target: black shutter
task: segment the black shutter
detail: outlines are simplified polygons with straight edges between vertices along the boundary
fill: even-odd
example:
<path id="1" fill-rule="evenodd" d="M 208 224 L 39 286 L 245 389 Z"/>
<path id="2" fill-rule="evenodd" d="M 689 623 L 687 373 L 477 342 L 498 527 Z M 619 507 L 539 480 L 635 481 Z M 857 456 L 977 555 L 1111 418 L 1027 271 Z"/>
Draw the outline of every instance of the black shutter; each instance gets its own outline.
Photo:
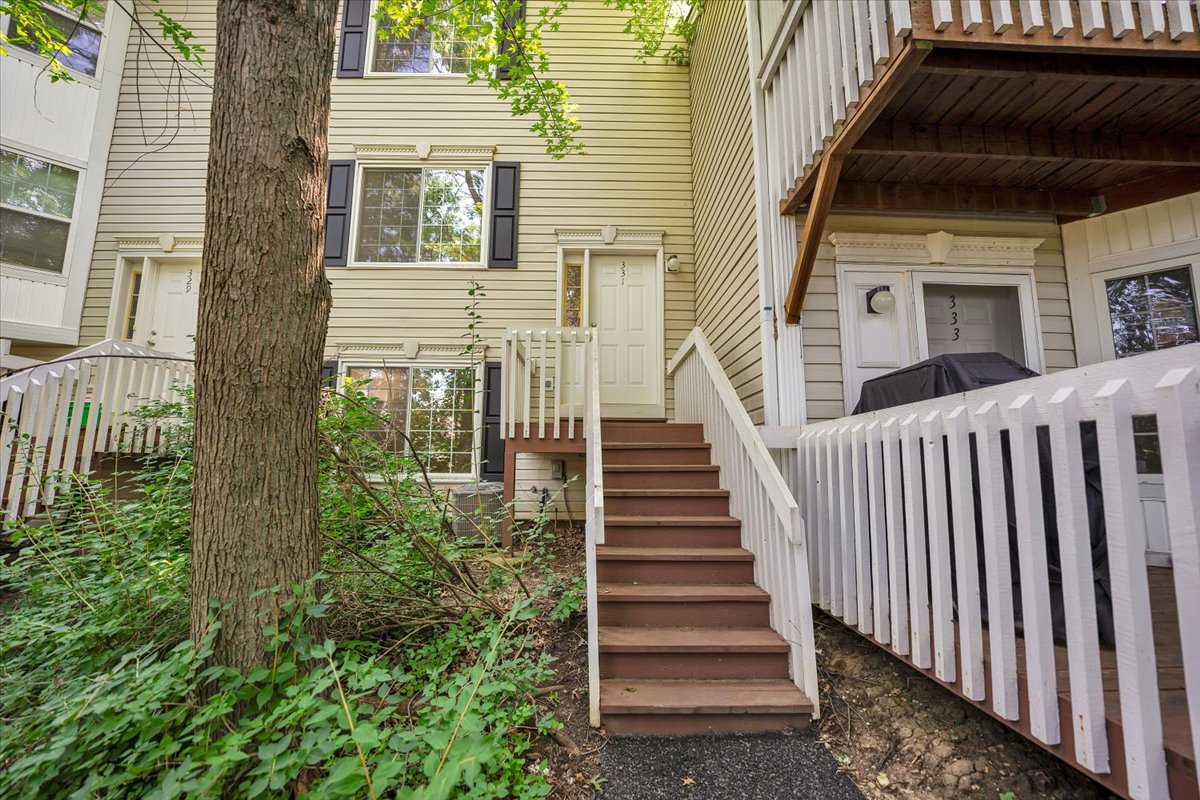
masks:
<path id="1" fill-rule="evenodd" d="M 483 432 L 481 454 L 481 480 L 502 482 L 504 478 L 505 454 L 505 445 L 502 435 L 501 400 L 502 382 L 501 364 L 497 362 L 486 362 L 484 366 Z"/>
<path id="2" fill-rule="evenodd" d="M 516 162 L 495 162 L 492 166 L 491 195 L 492 199 L 489 229 L 489 249 L 487 266 L 491 268 L 517 268 L 519 174 L 521 165 Z"/>
<path id="3" fill-rule="evenodd" d="M 503 24 L 501 37 L 498 48 L 500 53 L 509 55 L 510 63 L 497 67 L 496 77 L 501 80 L 510 80 L 511 59 L 516 57 L 515 31 L 518 23 L 525 19 L 526 5 L 525 0 L 520 0 L 519 5 L 513 9 L 513 13 L 507 16 Z"/>
<path id="4" fill-rule="evenodd" d="M 365 60 L 368 42 L 371 0 L 344 0 L 336 76 L 340 78 L 363 78 L 365 71 Z"/>
<path id="5" fill-rule="evenodd" d="M 336 388 L 338 372 L 338 362 L 334 360 L 323 362 L 321 367 L 320 380 L 322 388 Z"/>
<path id="6" fill-rule="evenodd" d="M 348 256 L 350 229 L 350 218 L 353 199 L 355 164 L 353 159 L 329 160 L 329 180 L 327 196 L 327 224 L 324 253 L 324 266 L 345 266 L 348 262 Z"/>

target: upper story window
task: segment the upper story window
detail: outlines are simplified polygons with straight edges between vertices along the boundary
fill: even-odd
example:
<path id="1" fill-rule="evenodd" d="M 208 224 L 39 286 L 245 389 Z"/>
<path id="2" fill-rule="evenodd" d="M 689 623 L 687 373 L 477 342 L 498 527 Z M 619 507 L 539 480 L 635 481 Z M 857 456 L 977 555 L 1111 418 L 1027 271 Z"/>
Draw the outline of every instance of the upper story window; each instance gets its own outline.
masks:
<path id="1" fill-rule="evenodd" d="M 0 148 L 0 263 L 59 273 L 64 271 L 67 249 L 80 172 L 43 160 Z"/>
<path id="2" fill-rule="evenodd" d="M 66 47 L 56 58 L 65 68 L 90 76 L 96 76 L 102 41 L 102 28 L 108 0 L 93 0 L 86 16 L 81 16 L 78 10 L 69 10 L 60 3 L 42 2 L 48 24 L 59 32 L 66 43 Z M 10 16 L 5 22 L 5 33 L 9 44 L 36 54 L 37 49 L 24 32 L 18 28 L 15 19 Z"/>
<path id="3" fill-rule="evenodd" d="M 1113 334 L 1114 351 L 1117 358 L 1200 341 L 1200 329 L 1197 322 L 1196 298 L 1189 267 L 1183 267 L 1106 280 L 1105 288 Z"/>
<path id="4" fill-rule="evenodd" d="M 373 44 L 370 71 L 377 73 L 416 74 L 465 74 L 469 71 L 472 49 L 480 46 L 483 35 L 482 22 L 460 29 L 439 19 L 414 29 L 406 38 L 387 35 L 385 23 L 383 38 L 379 38 L 378 20 L 374 25 Z M 443 0 L 442 4 L 448 7 L 454 0 Z"/>
<path id="5" fill-rule="evenodd" d="M 482 224 L 484 209 L 484 168 L 452 168 L 370 167 L 363 170 L 360 188 L 356 237 L 356 261 L 373 263 L 480 263 L 482 256 Z"/>

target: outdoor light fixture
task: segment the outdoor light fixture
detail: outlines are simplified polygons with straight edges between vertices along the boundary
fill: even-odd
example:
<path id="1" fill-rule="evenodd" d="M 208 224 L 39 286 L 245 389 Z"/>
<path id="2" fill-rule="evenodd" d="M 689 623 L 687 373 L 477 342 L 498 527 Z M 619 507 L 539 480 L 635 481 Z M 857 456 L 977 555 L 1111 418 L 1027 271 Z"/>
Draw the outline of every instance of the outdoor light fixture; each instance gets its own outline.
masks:
<path id="1" fill-rule="evenodd" d="M 887 314 L 895 307 L 896 301 L 894 293 L 890 290 L 890 286 L 883 285 L 875 287 L 867 292 L 866 296 L 868 313 L 871 314 Z"/>
<path id="2" fill-rule="evenodd" d="M 667 272 L 672 273 L 678 272 L 679 268 L 679 259 L 677 255 L 669 255 L 665 261 L 665 267 Z"/>

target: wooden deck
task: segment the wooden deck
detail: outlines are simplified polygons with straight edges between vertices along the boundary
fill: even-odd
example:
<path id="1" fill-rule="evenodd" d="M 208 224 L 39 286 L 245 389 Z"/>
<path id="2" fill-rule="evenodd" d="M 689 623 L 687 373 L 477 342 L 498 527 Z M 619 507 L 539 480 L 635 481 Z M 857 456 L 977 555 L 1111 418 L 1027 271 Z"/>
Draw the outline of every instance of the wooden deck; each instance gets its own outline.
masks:
<path id="1" fill-rule="evenodd" d="M 1110 747 L 1110 774 L 1096 774 L 1079 765 L 1075 758 L 1068 664 L 1066 647 L 1056 644 L 1057 689 L 1062 740 L 1059 745 L 1046 745 L 1031 734 L 1023 638 L 1017 637 L 1018 684 L 1020 700 L 1020 719 L 1016 721 L 1004 719 L 992 709 L 990 693 L 991 685 L 990 649 L 987 628 L 983 632 L 983 649 L 988 697 L 982 701 L 971 700 L 963 695 L 960 684 L 939 681 L 932 668 L 924 669 L 914 666 L 910 655 L 901 655 L 851 626 L 846 626 L 941 685 L 1120 795 L 1127 797 L 1124 751 L 1116 654 L 1113 649 L 1101 648 L 1101 665 L 1105 690 L 1105 706 Z M 1159 687 L 1171 800 L 1200 800 L 1194 744 L 1190 732 L 1184 685 L 1182 652 L 1172 570 L 1151 567 L 1149 571 Z M 956 626 L 956 657 L 960 651 Z"/>

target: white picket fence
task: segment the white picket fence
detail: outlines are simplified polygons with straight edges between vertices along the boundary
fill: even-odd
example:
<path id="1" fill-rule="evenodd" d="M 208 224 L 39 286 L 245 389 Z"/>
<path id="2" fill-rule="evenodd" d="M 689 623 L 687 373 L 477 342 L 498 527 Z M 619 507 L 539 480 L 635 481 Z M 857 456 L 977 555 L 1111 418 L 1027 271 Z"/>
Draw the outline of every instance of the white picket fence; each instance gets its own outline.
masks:
<path id="1" fill-rule="evenodd" d="M 575 438 L 577 424 L 582 425 L 585 408 L 584 388 L 588 366 L 588 350 L 594 336 L 592 328 L 511 328 L 505 333 L 502 344 L 502 429 L 504 437 L 529 436 L 560 438 L 565 434 L 569 438 Z"/>
<path id="2" fill-rule="evenodd" d="M 1130 797 L 1159 799 L 1169 797 L 1146 554 L 1146 530 L 1139 500 L 1133 417 L 1156 415 L 1165 484 L 1166 504 L 1192 742 L 1200 742 L 1200 513 L 1200 344 L 1190 345 L 871 413 L 804 426 L 796 444 L 795 484 L 811 545 L 811 572 L 818 606 L 945 681 L 958 684 L 965 697 L 990 703 L 1005 720 L 1019 719 L 1016 642 L 1008 526 L 1016 526 L 1030 730 L 1039 741 L 1057 745 L 1061 738 L 1037 429 L 1048 425 L 1052 456 L 1076 762 L 1100 775 L 1111 772 L 1079 423 L 1096 422 L 1109 560 L 1121 715 Z M 978 566 L 970 437 L 975 439 L 985 578 L 982 584 Z M 1000 432 L 1008 431 L 1015 519 L 1007 519 Z M 991 681 L 985 682 L 980 592 L 986 592 Z"/>
<path id="3" fill-rule="evenodd" d="M 158 425 L 137 427 L 129 415 L 138 408 L 154 401 L 174 402 L 180 399 L 180 390 L 192 384 L 194 373 L 192 361 L 111 339 L 78 350 L 61 359 L 21 371 L 0 380 L 0 495 L 4 499 L 3 518 L 10 521 L 28 515 L 53 502 L 56 476 L 63 473 L 89 473 L 96 455 L 109 453 L 151 453 L 160 451 L 164 445 Z"/>
<path id="4" fill-rule="evenodd" d="M 742 546 L 754 554 L 755 582 L 770 594 L 770 624 L 790 645 L 791 678 L 813 703 L 816 717 L 819 713 L 819 695 L 812 624 L 809 557 L 800 509 L 700 328 L 695 328 L 668 364 L 668 374 L 675 376 L 675 421 L 703 423 L 705 438 L 711 445 L 715 463 L 719 464 L 721 486 L 729 491 L 731 514 L 741 520 Z"/>

